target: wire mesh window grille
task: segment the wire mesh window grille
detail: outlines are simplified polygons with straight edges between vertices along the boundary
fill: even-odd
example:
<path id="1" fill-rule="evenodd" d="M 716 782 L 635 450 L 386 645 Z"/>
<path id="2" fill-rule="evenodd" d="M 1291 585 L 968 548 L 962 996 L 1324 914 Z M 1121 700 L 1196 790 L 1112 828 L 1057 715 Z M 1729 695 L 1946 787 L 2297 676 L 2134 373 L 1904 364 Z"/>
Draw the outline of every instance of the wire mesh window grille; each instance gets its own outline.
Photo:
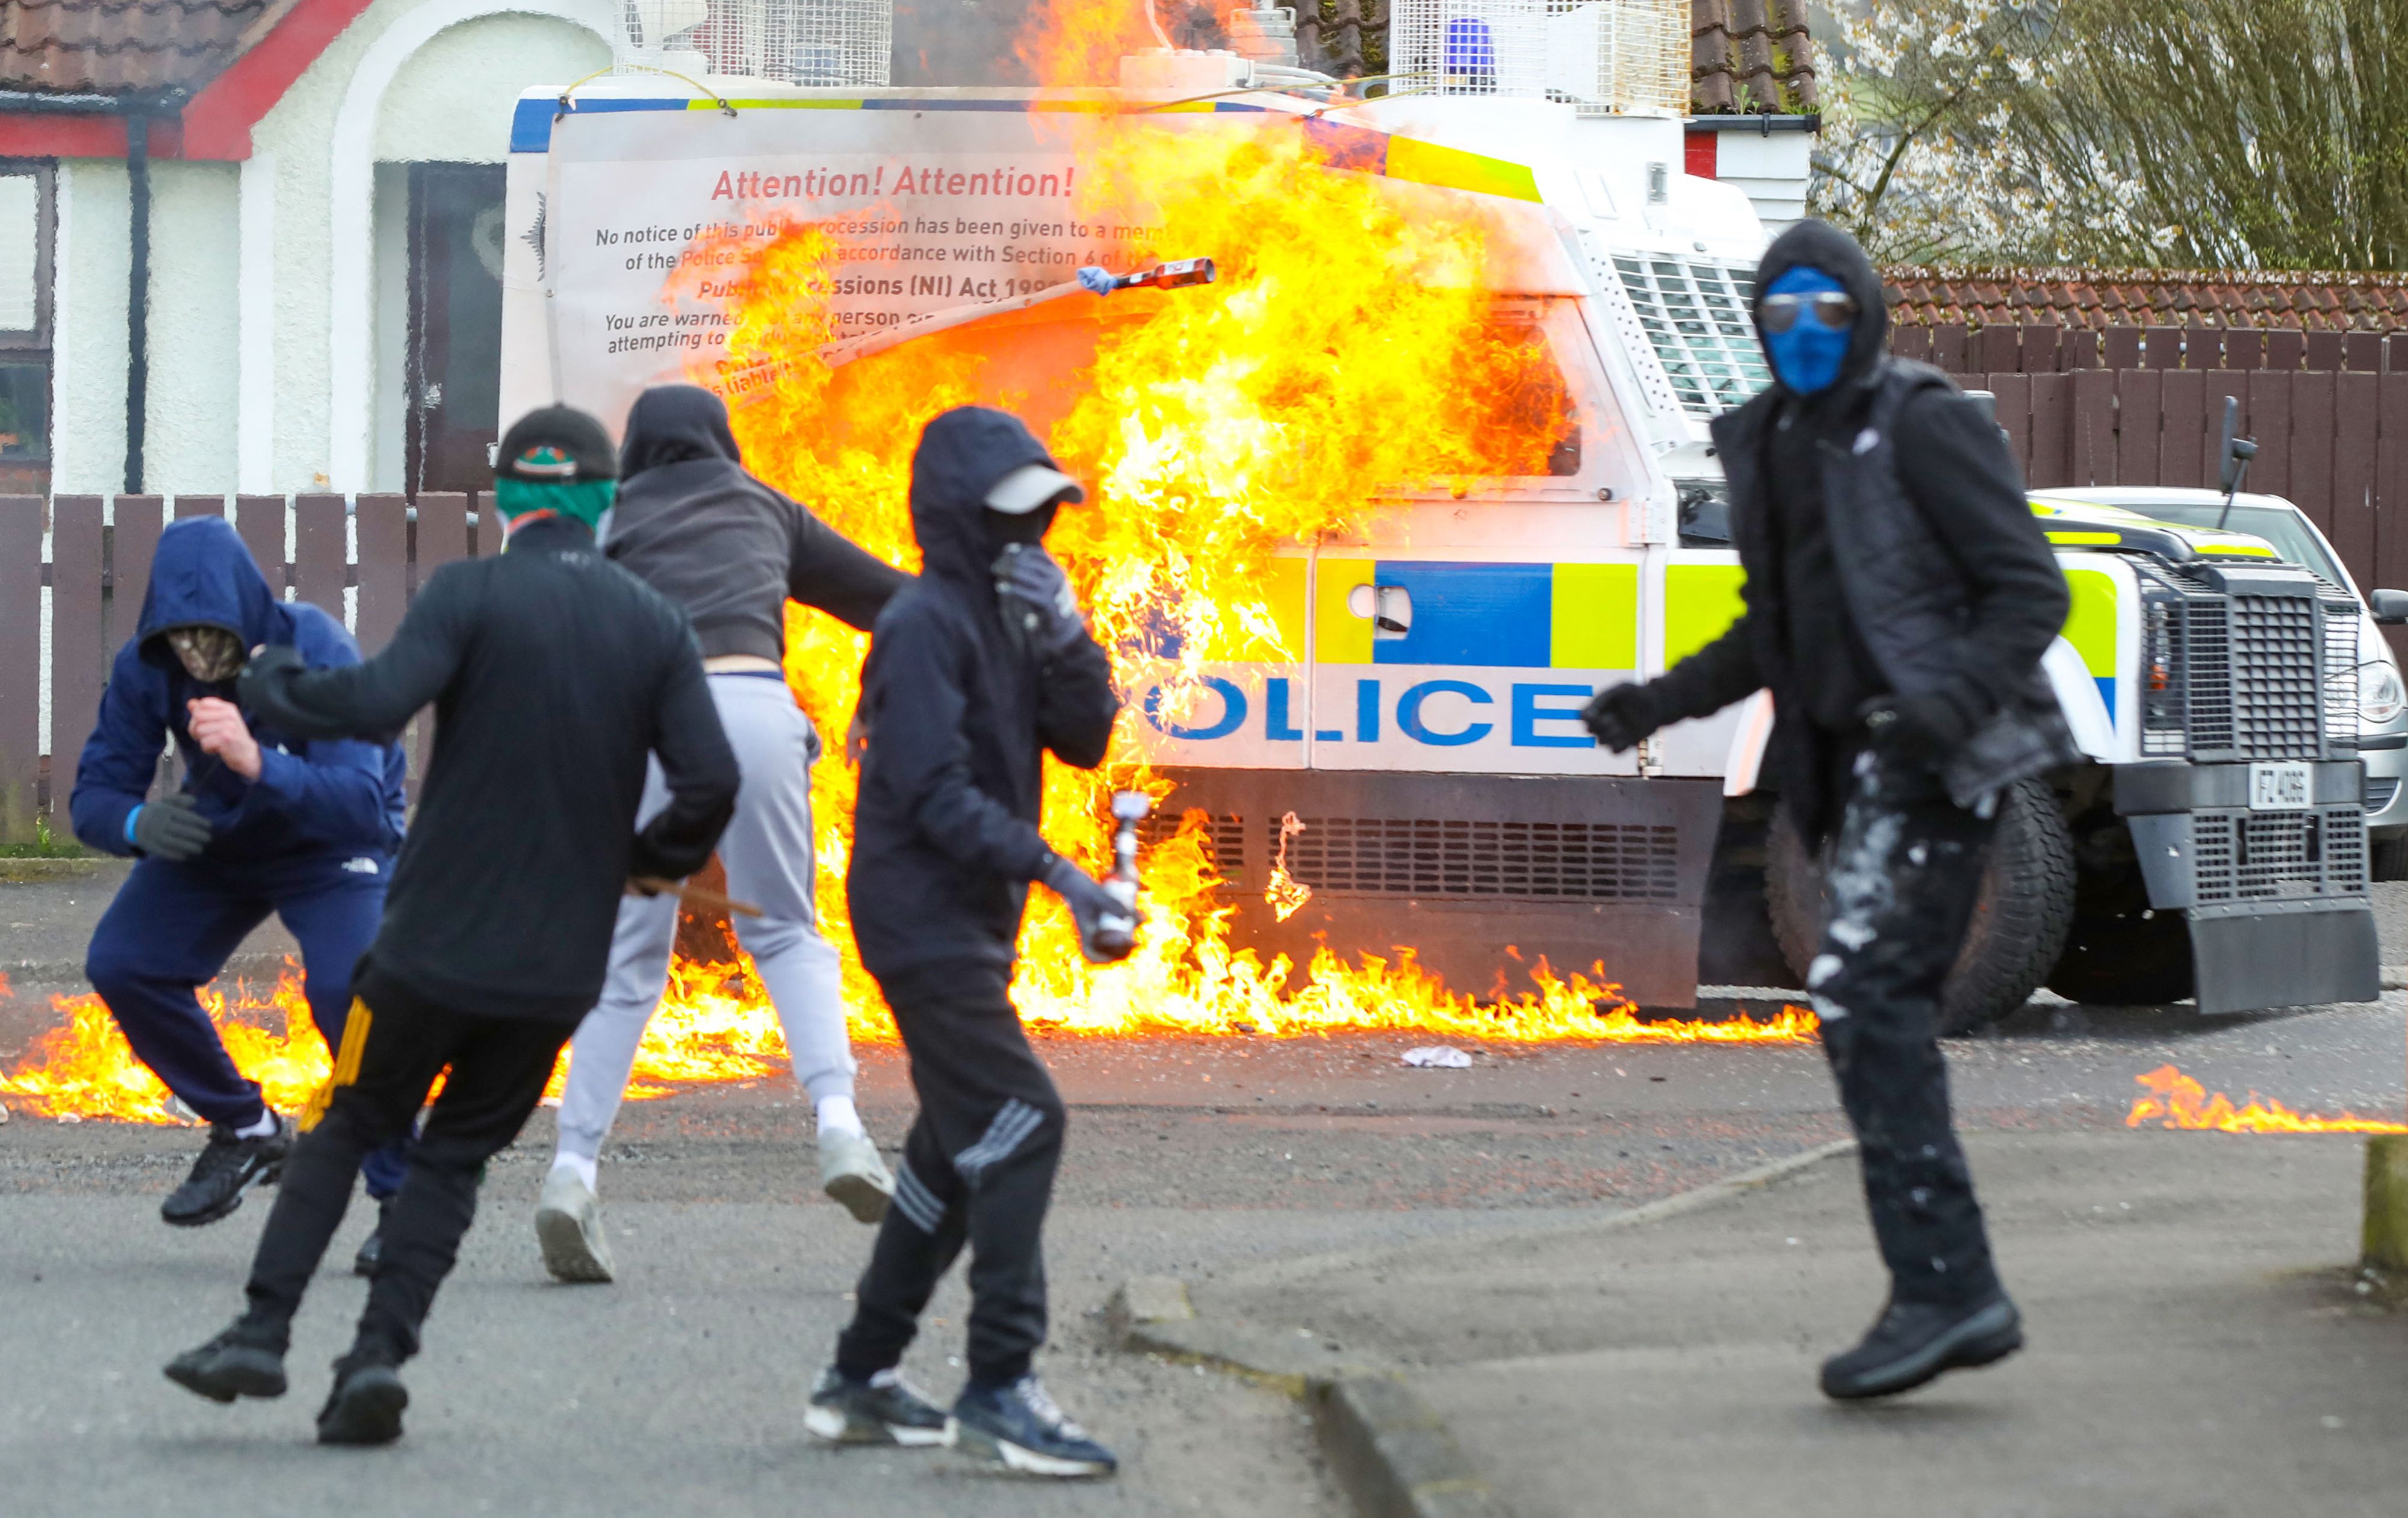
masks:
<path id="1" fill-rule="evenodd" d="M 624 38 L 617 56 L 620 68 L 661 66 L 666 52 L 700 52 L 711 73 L 807 86 L 882 87 L 890 81 L 893 20 L 892 0 L 623 0 Z"/>
<path id="2" fill-rule="evenodd" d="M 1615 252 L 1611 258 L 1615 272 L 1684 410 L 1706 418 L 1744 402 L 1770 383 L 1770 374 L 1756 336 L 1752 315 L 1753 273 L 1709 261 L 1673 255 Z"/>
<path id="3" fill-rule="evenodd" d="M 1584 115 L 1640 112 L 1684 114 L 1689 95 L 1689 20 L 1687 0 L 1394 0 L 1390 26 L 1391 92 L 1491 95 L 1570 101 Z"/>

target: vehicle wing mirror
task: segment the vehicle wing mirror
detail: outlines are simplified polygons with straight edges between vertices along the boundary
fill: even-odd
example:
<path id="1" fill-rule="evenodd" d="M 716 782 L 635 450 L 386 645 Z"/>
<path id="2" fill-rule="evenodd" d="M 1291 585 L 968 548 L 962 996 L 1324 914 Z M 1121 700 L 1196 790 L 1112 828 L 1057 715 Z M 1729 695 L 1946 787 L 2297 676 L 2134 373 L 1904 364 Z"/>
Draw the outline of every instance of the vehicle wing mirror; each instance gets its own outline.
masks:
<path id="1" fill-rule="evenodd" d="M 2370 594 L 2369 606 L 2373 621 L 2382 625 L 2408 625 L 2408 591 L 2390 589 L 2376 589 Z"/>
<path id="2" fill-rule="evenodd" d="M 2220 487 L 2229 493 L 2235 491 L 2244 476 L 2247 466 L 2257 456 L 2258 445 L 2253 439 L 2234 437 L 2227 441 L 2220 477 Z"/>

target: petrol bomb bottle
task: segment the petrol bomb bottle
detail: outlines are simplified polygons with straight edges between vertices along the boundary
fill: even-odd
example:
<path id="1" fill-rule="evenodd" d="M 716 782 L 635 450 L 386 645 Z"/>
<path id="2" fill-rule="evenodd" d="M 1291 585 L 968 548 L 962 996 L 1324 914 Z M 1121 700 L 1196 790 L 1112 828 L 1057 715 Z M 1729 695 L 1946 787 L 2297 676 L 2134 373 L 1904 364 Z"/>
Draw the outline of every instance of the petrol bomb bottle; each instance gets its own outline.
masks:
<path id="1" fill-rule="evenodd" d="M 1151 811 L 1151 798 L 1140 792 L 1118 792 L 1113 796 L 1112 812 L 1116 824 L 1114 841 L 1115 866 L 1102 884 L 1123 908 L 1122 916 L 1107 920 L 1096 934 L 1090 959 L 1096 963 L 1113 963 L 1125 958 L 1133 951 L 1140 877 L 1137 865 L 1138 825 Z"/>

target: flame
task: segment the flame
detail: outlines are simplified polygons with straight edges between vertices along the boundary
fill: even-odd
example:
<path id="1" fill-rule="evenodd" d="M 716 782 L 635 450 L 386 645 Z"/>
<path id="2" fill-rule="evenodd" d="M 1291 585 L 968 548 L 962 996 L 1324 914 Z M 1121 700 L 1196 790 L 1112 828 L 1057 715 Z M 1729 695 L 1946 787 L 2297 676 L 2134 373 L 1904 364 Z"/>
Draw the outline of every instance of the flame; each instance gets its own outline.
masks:
<path id="1" fill-rule="evenodd" d="M 2279 1102 L 2262 1102 L 2253 1091 L 2248 1106 L 2238 1108 L 2220 1091 L 2210 1096 L 2199 1081 L 2184 1075 L 2171 1063 L 2134 1079 L 2152 1094 L 2137 1099 L 2126 1120 L 2128 1127 L 2138 1127 L 2156 1120 L 2168 1128 L 2248 1133 L 2408 1133 L 2408 1124 L 2362 1116 L 2345 1110 L 2335 1118 L 2295 1112 Z"/>
<path id="2" fill-rule="evenodd" d="M 1268 873 L 1265 900 L 1273 909 L 1277 921 L 1284 922 L 1311 899 L 1312 892 L 1310 886 L 1291 876 L 1286 867 L 1287 843 L 1292 837 L 1306 830 L 1306 826 L 1291 809 L 1283 815 L 1277 856 Z"/>
<path id="3" fill-rule="evenodd" d="M 726 360 L 690 377 L 728 391 L 747 465 L 868 550 L 907 567 L 918 563 L 907 508 L 910 453 L 924 423 L 946 408 L 976 402 L 1016 408 L 1092 491 L 1089 505 L 1066 509 L 1050 537 L 1127 690 L 1168 670 L 1171 702 L 1193 695 L 1203 665 L 1296 658 L 1265 595 L 1266 568 L 1279 548 L 1367 522 L 1380 484 L 1538 474 L 1572 417 L 1551 357 L 1531 331 L 1497 321 L 1484 283 L 1490 226 L 1476 210 L 1403 207 L 1366 176 L 1336 172 L 1291 121 L 1181 132 L 1143 115 L 1070 115 L 1048 128 L 1077 136 L 1081 219 L 1130 229 L 1123 268 L 1202 253 L 1220 262 L 1215 285 L 1054 303 L 924 336 L 831 366 L 816 351 L 840 336 L 828 295 L 847 247 L 820 227 L 791 222 L 767 242 L 734 240 L 690 262 L 724 291 L 731 257 L 746 271 L 733 294 L 703 302 L 699 273 L 673 278 L 666 299 L 722 306 L 732 328 Z M 1404 952 L 1347 962 L 1325 949 L 1303 967 L 1234 947 L 1197 816 L 1146 851 L 1142 947 L 1130 961 L 1097 973 L 1082 963 L 1068 911 L 1038 891 L 1024 933 L 1017 996 L 1030 1024 L 1090 1034 L 1416 1028 L 1503 1038 L 1683 1037 L 1635 1018 L 1605 971 L 1533 980 L 1531 991 L 1484 1003 L 1446 989 Z M 1125 787 L 1169 795 L 1124 739 L 1101 772 L 1047 766 L 1044 828 L 1058 849 L 1098 871 L 1110 866 L 1108 793 Z M 825 733 L 849 730 L 865 639 L 830 620 L 789 608 L 787 671 L 798 699 Z M 853 952 L 842 888 L 856 778 L 849 765 L 823 764 L 815 774 L 824 926 L 843 952 L 856 1033 L 867 1032 L 878 993 Z M 1114 32 L 1135 10 L 1071 2 L 1040 15 L 1023 49 L 1042 78 L 1096 82 L 1131 41 Z M 1786 1015 L 1769 1024 L 1717 1024 L 1710 1037 L 1796 1038 L 1800 1024 Z M 1310 892 L 1282 871 L 1271 898 L 1284 918 Z"/>
<path id="4" fill-rule="evenodd" d="M 188 1121 L 163 1083 L 136 1060 L 97 994 L 49 998 L 62 1024 L 38 1038 L 30 1054 L 14 1069 L 0 1075 L 0 1094 L 23 1099 L 31 1112 L 64 1120 L 107 1118 L 154 1124 Z M 328 1053 L 309 1017 L 299 970 L 289 959 L 270 990 L 238 979 L 228 992 L 204 986 L 198 997 L 238 1070 L 260 1084 L 267 1104 L 281 1111 L 297 1111 L 331 1068 Z"/>

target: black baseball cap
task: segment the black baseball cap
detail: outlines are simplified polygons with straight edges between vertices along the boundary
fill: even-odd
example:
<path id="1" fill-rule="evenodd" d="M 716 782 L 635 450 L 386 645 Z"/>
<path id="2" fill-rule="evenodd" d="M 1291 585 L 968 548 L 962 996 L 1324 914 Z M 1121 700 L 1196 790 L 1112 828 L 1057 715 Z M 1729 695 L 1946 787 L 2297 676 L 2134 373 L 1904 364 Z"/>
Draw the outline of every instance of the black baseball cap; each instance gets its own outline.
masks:
<path id="1" fill-rule="evenodd" d="M 531 411 L 513 423 L 502 438 L 495 456 L 494 477 L 541 484 L 570 484 L 619 478 L 618 452 L 601 423 L 590 414 L 570 407 L 556 405 Z"/>

